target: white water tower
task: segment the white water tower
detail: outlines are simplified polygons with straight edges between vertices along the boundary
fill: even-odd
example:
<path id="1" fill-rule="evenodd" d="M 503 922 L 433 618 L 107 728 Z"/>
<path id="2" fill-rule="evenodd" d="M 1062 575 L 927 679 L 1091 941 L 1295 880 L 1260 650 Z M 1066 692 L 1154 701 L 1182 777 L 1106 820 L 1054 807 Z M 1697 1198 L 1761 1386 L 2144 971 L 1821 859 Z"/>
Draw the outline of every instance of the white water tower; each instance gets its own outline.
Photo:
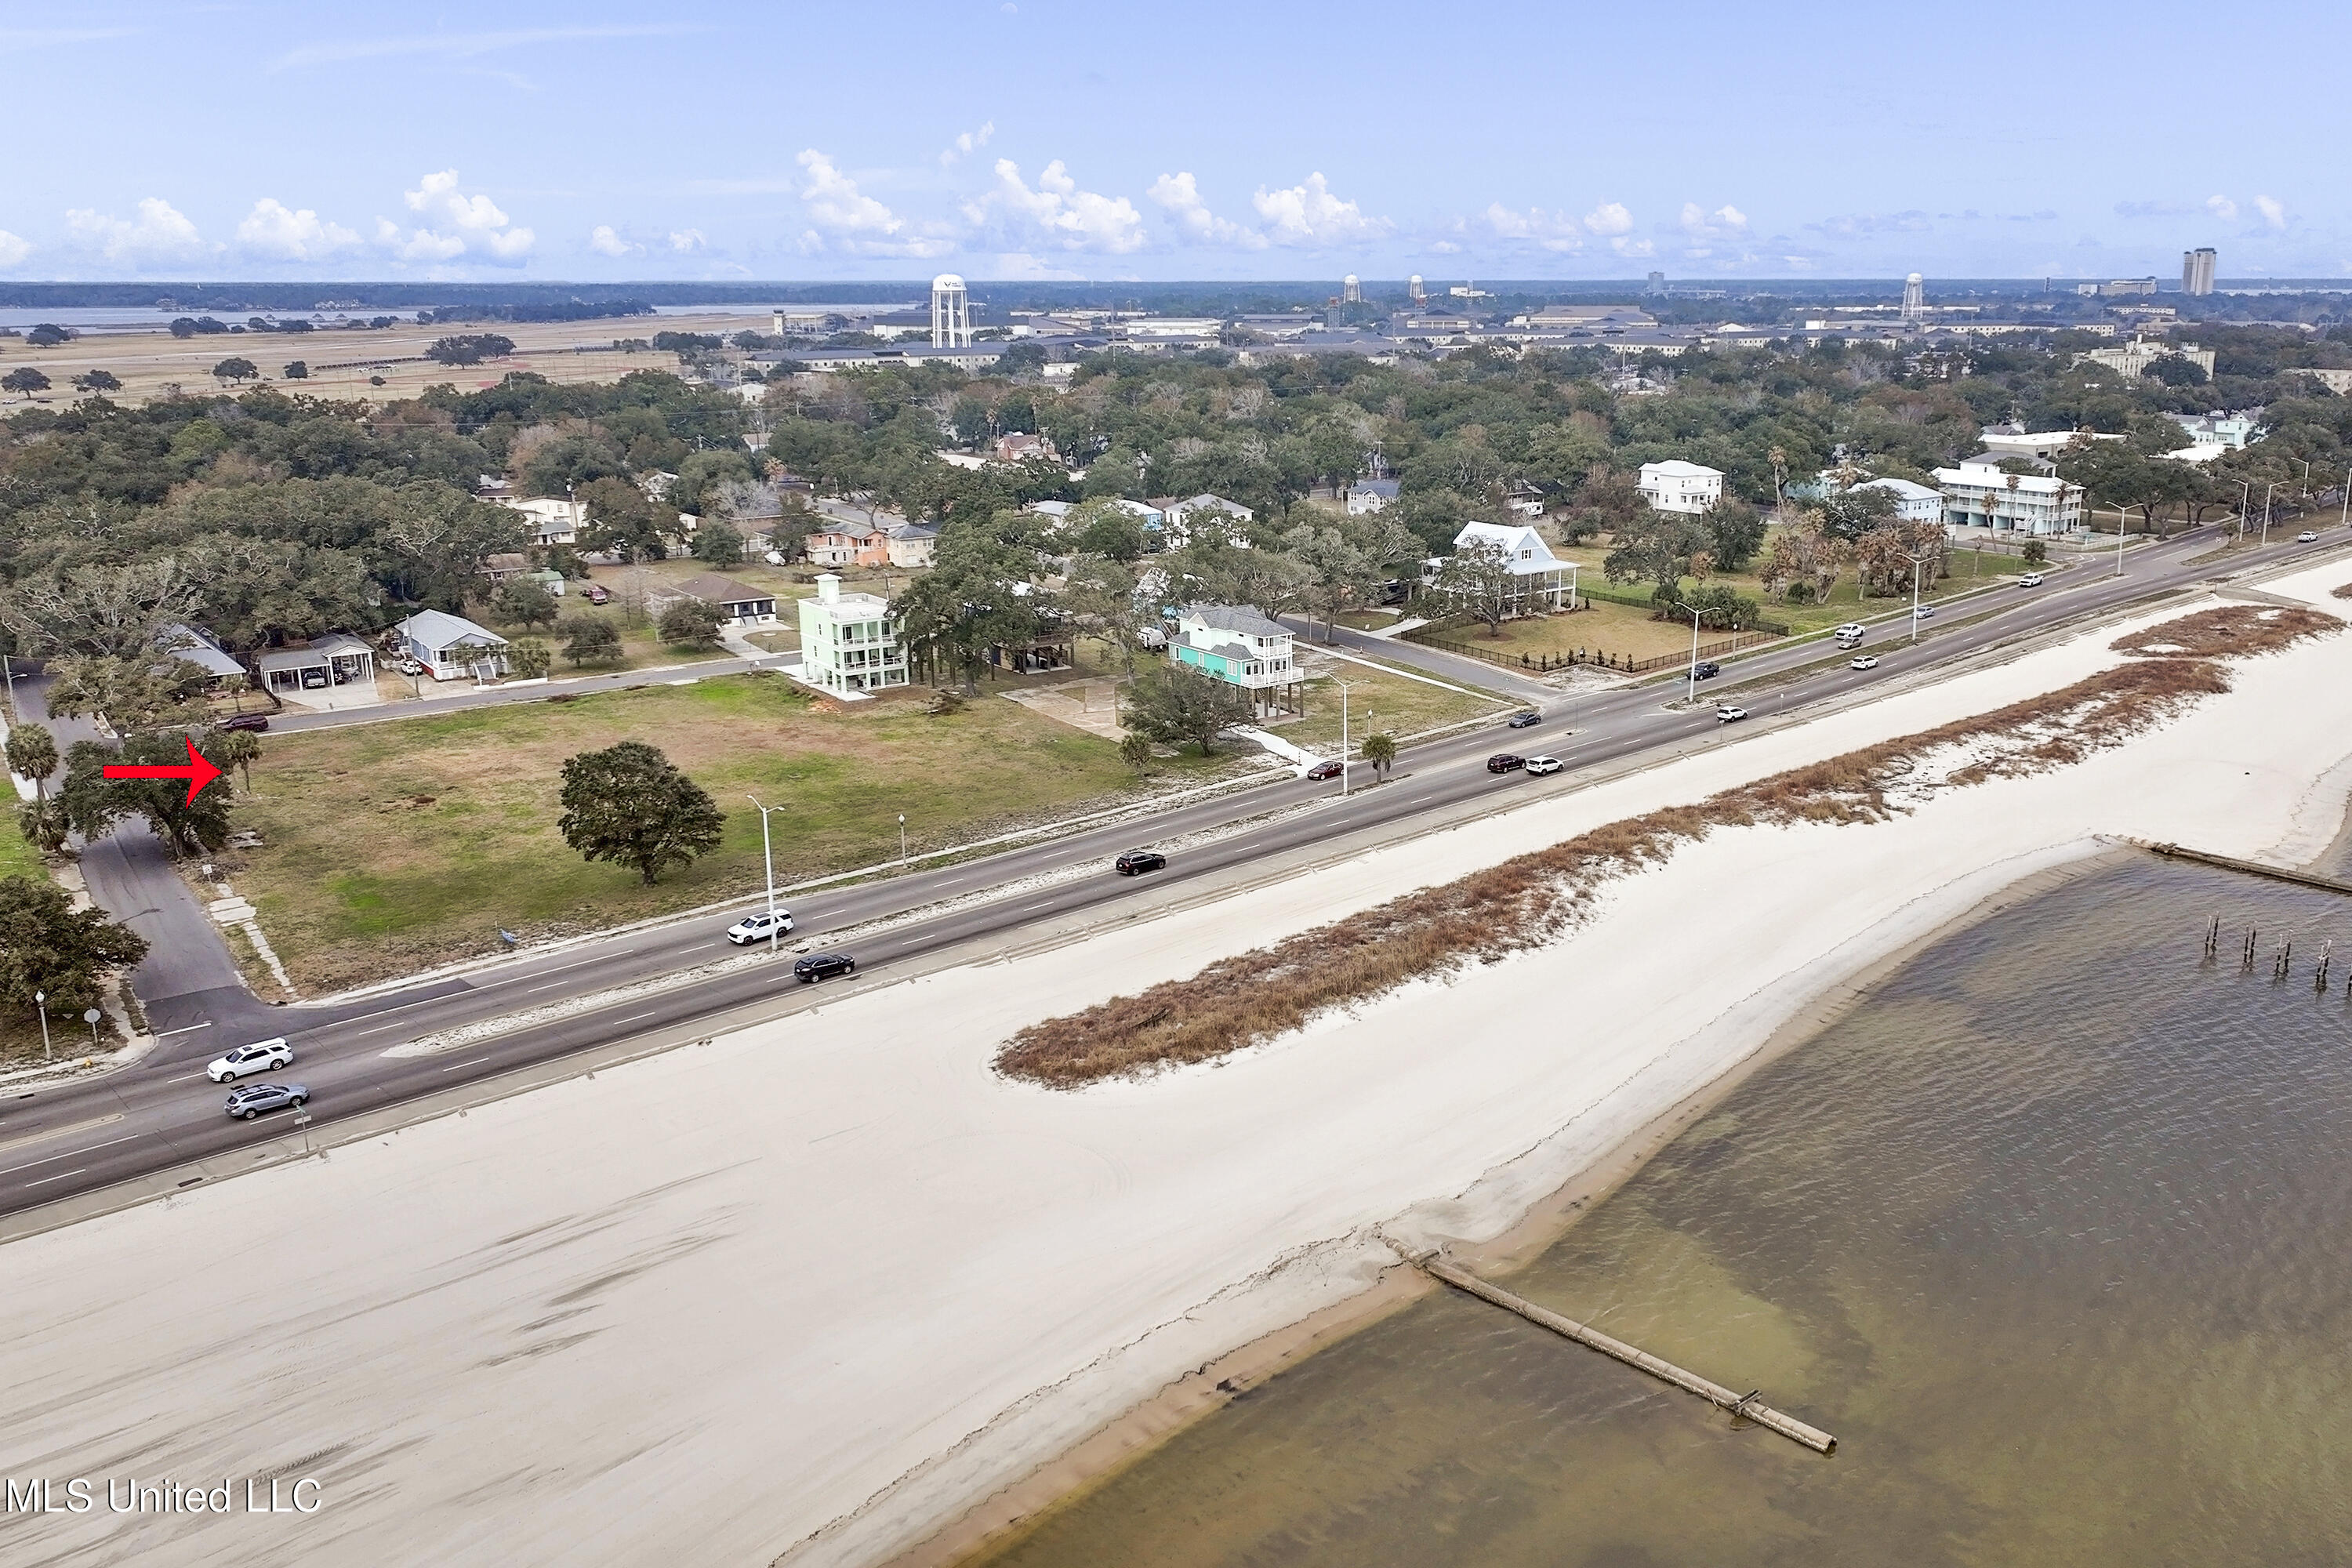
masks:
<path id="1" fill-rule="evenodd" d="M 944 272 L 934 279 L 931 288 L 931 342 L 934 348 L 968 347 L 972 343 L 966 284 L 959 275 Z"/>
<path id="2" fill-rule="evenodd" d="M 1922 275 L 1916 271 L 1908 275 L 1906 281 L 1900 314 L 1901 320 L 1906 322 L 1917 322 L 1926 321 L 1927 312 L 1924 296 L 1924 280 Z"/>
<path id="3" fill-rule="evenodd" d="M 1408 296 L 1415 303 L 1423 303 L 1427 298 L 1423 276 L 1415 274 L 1410 277 L 1408 282 Z"/>
<path id="4" fill-rule="evenodd" d="M 1354 304 L 1362 302 L 1362 292 L 1359 277 L 1352 273 L 1345 276 L 1343 282 L 1342 304 Z"/>

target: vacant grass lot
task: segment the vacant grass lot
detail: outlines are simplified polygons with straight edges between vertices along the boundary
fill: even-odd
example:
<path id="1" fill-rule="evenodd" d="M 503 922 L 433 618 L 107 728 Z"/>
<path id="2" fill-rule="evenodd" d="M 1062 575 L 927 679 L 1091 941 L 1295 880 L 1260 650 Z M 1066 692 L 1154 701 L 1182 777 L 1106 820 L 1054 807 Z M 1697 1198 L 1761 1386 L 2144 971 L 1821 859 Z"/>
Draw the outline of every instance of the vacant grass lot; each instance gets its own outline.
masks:
<path id="1" fill-rule="evenodd" d="M 760 819 L 745 795 L 790 808 L 772 819 L 779 884 L 885 860 L 898 853 L 898 814 L 906 813 L 911 848 L 937 847 L 1126 794 L 1136 787 L 1111 743 L 985 697 L 953 715 L 927 716 L 922 690 L 901 699 L 837 707 L 778 677 L 743 676 L 307 734 L 266 737 L 251 795 L 240 795 L 237 821 L 264 834 L 265 848 L 223 858 L 238 890 L 256 903 L 269 938 L 303 989 L 320 992 L 497 949 L 501 927 L 528 940 L 593 929 L 751 893 L 762 884 Z M 648 889 L 628 869 L 583 861 L 556 830 L 562 761 L 630 738 L 658 745 L 729 813 L 723 847 Z"/>
<path id="2" fill-rule="evenodd" d="M 1503 711 L 1513 705 L 1497 697 L 1457 692 L 1359 665 L 1334 661 L 1328 674 L 1307 683 L 1304 699 L 1307 713 L 1305 718 L 1275 725 L 1271 731 L 1294 743 L 1337 753 L 1342 728 L 1342 693 L 1338 681 L 1348 682 L 1348 734 L 1353 743 L 1376 731 L 1403 737 Z"/>
<path id="3" fill-rule="evenodd" d="M 16 826 L 14 793 L 11 789 L 4 804 L 11 808 L 0 812 L 0 877 L 21 875 L 38 878 L 47 875 L 38 856 L 23 837 Z"/>

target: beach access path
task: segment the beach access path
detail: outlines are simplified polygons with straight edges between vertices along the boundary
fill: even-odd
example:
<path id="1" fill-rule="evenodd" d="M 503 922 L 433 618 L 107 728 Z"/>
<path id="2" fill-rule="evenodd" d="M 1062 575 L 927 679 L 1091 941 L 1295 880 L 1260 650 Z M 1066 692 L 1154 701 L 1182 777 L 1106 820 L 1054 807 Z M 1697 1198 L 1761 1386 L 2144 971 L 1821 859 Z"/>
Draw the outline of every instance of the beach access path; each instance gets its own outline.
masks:
<path id="1" fill-rule="evenodd" d="M 2233 665 L 2236 690 L 2072 767 L 1942 793 L 1885 824 L 1725 829 L 1602 892 L 1593 920 L 1550 947 L 1392 996 L 1223 1064 L 1058 1094 L 995 1077 L 990 1058 L 1012 1031 L 1601 825 L 2050 690 L 2116 664 L 2113 628 L 1359 856 L 1314 873 L 996 961 L 953 967 L 227 1183 L 12 1243 L 0 1474 L 315 1477 L 318 1515 L 26 1515 L 5 1526 L 16 1554 L 156 1563 L 871 1563 L 906 1546 L 1218 1353 L 1361 1291 L 1409 1245 L 1487 1237 L 1759 1045 L 1826 991 L 2033 872 L 2099 851 L 2102 834 L 2179 842 L 2249 858 L 2314 852 L 2340 825 L 2352 772 L 2352 637 Z M 2264 585 L 2341 616 L 2340 565 Z"/>

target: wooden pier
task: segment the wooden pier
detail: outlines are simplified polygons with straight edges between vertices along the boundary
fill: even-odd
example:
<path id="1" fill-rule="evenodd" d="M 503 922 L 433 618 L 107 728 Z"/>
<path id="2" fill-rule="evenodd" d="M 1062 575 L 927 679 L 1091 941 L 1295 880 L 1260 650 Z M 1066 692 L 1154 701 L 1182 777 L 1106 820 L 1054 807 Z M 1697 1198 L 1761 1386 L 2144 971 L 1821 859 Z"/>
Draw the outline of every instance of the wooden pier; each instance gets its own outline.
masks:
<path id="1" fill-rule="evenodd" d="M 1420 1268 L 1439 1280 L 1701 1397 L 1735 1416 L 1751 1421 L 1823 1455 L 1834 1452 L 1836 1437 L 1759 1402 L 1759 1389 L 1742 1395 L 1594 1329 L 1535 1304 L 1487 1282 L 1432 1253 L 1414 1259 Z"/>
<path id="2" fill-rule="evenodd" d="M 2159 857 L 2186 860 L 2328 892 L 2352 895 L 2352 883 L 2311 873 L 2196 850 L 2174 844 L 2162 843 L 2141 846 Z"/>

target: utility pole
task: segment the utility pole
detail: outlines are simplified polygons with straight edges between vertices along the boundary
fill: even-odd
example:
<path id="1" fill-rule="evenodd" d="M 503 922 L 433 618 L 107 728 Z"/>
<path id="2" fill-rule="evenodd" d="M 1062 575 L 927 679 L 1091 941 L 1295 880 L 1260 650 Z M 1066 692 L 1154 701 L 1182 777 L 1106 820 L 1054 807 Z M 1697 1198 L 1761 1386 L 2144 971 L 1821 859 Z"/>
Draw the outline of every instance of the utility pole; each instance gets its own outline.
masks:
<path id="1" fill-rule="evenodd" d="M 775 890 L 769 820 L 771 812 L 783 807 L 767 807 L 748 794 L 747 797 L 761 814 L 763 852 L 766 878 L 766 910 L 771 942 L 772 958 L 779 951 L 780 936 L 780 923 L 776 918 Z"/>

